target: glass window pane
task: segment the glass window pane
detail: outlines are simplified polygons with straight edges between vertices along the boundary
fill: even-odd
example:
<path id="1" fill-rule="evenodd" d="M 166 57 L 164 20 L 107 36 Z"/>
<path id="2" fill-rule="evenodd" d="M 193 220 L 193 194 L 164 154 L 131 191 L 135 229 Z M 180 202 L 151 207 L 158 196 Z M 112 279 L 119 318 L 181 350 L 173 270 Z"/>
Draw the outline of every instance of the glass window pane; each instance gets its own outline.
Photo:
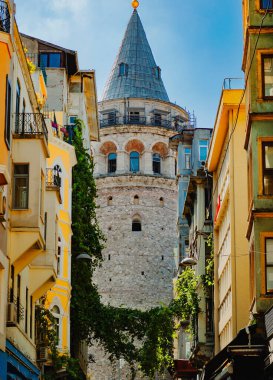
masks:
<path id="1" fill-rule="evenodd" d="M 273 239 L 266 239 L 266 263 L 268 264 L 272 264 L 273 266 Z"/>
<path id="2" fill-rule="evenodd" d="M 273 173 L 272 175 L 268 174 L 270 175 L 264 175 L 264 195 L 273 195 Z"/>
<path id="3" fill-rule="evenodd" d="M 60 53 L 50 53 L 49 56 L 49 67 L 55 68 L 59 68 L 61 65 L 61 57 Z"/>
<path id="4" fill-rule="evenodd" d="M 273 146 L 269 145 L 266 145 L 265 148 L 265 168 L 268 169 L 272 169 L 273 167 Z"/>
<path id="5" fill-rule="evenodd" d="M 267 281 L 266 280 L 267 284 L 267 291 L 272 291 L 273 289 L 273 267 L 267 267 L 266 275 Z"/>
<path id="6" fill-rule="evenodd" d="M 28 178 L 15 178 L 15 191 L 14 206 L 15 208 L 24 209 L 28 208 Z"/>
<path id="7" fill-rule="evenodd" d="M 207 157 L 207 149 L 208 151 L 207 147 L 200 147 L 200 161 L 206 161 Z"/>
<path id="8" fill-rule="evenodd" d="M 14 168 L 14 174 L 28 174 L 28 165 L 15 165 Z"/>
<path id="9" fill-rule="evenodd" d="M 264 95 L 267 96 L 273 96 L 273 57 L 264 57 L 263 63 L 264 65 Z"/>

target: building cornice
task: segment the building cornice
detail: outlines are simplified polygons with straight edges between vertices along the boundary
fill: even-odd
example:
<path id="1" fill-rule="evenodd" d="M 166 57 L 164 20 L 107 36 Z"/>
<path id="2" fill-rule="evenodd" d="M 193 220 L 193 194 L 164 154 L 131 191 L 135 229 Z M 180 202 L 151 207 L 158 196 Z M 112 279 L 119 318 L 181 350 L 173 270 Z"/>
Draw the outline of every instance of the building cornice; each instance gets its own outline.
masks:
<path id="1" fill-rule="evenodd" d="M 128 187 L 132 188 L 139 187 L 151 187 L 162 188 L 177 192 L 176 178 L 169 178 L 150 175 L 130 174 L 119 174 L 121 175 L 106 176 L 102 176 L 95 178 L 98 190 L 102 188 L 102 189 L 119 187 Z"/>

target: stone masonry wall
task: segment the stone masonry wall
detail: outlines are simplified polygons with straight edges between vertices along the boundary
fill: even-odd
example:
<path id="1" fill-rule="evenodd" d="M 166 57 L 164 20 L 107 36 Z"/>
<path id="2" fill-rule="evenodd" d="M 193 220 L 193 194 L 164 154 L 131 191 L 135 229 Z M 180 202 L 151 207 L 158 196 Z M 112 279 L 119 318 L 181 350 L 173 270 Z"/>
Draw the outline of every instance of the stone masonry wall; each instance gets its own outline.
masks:
<path id="1" fill-rule="evenodd" d="M 125 305 L 132 308 L 148 309 L 170 301 L 172 297 L 172 283 L 174 267 L 174 258 L 173 249 L 176 237 L 176 204 L 177 194 L 175 180 L 163 178 L 159 176 L 124 175 L 97 179 L 98 197 L 98 217 L 101 227 L 107 238 L 106 247 L 103 252 L 104 261 L 102 267 L 96 271 L 95 277 L 103 302 L 116 306 Z M 99 347 L 91 350 L 96 362 L 90 366 L 91 379 L 100 380 L 114 380 L 130 378 L 129 369 L 122 364 L 116 363 L 112 367 L 105 354 Z M 142 232 L 132 232 L 132 221 L 135 216 L 142 222 Z M 137 194 L 139 201 L 133 199 Z M 137 379 L 143 378 L 139 375 Z M 113 198 L 109 202 L 109 197 Z"/>

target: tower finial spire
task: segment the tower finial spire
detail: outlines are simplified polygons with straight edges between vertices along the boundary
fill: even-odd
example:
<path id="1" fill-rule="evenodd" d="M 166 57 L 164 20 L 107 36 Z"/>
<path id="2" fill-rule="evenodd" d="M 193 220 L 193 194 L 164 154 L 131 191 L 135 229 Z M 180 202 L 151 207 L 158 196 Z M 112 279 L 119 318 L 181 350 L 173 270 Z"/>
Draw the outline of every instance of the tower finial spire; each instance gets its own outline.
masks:
<path id="1" fill-rule="evenodd" d="M 139 1 L 135 0 L 133 0 L 132 3 L 132 7 L 135 9 L 137 9 L 139 5 Z"/>

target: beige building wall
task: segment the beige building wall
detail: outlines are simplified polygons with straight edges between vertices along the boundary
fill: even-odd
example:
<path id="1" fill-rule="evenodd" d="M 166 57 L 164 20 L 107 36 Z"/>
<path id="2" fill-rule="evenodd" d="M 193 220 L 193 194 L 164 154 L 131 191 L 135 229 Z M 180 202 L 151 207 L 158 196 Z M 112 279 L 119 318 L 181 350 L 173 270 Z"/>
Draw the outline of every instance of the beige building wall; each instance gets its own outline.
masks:
<path id="1" fill-rule="evenodd" d="M 248 247 L 246 236 L 248 207 L 247 202 L 247 164 L 246 153 L 244 149 L 244 143 L 245 107 L 243 101 L 238 110 L 239 104 L 242 94 L 242 90 L 223 90 L 216 119 L 208 160 L 208 170 L 213 173 L 214 232 L 215 250 L 215 294 L 214 298 L 215 306 L 215 349 L 216 353 L 223 349 L 236 335 L 240 329 L 246 326 L 249 320 L 249 270 Z"/>

